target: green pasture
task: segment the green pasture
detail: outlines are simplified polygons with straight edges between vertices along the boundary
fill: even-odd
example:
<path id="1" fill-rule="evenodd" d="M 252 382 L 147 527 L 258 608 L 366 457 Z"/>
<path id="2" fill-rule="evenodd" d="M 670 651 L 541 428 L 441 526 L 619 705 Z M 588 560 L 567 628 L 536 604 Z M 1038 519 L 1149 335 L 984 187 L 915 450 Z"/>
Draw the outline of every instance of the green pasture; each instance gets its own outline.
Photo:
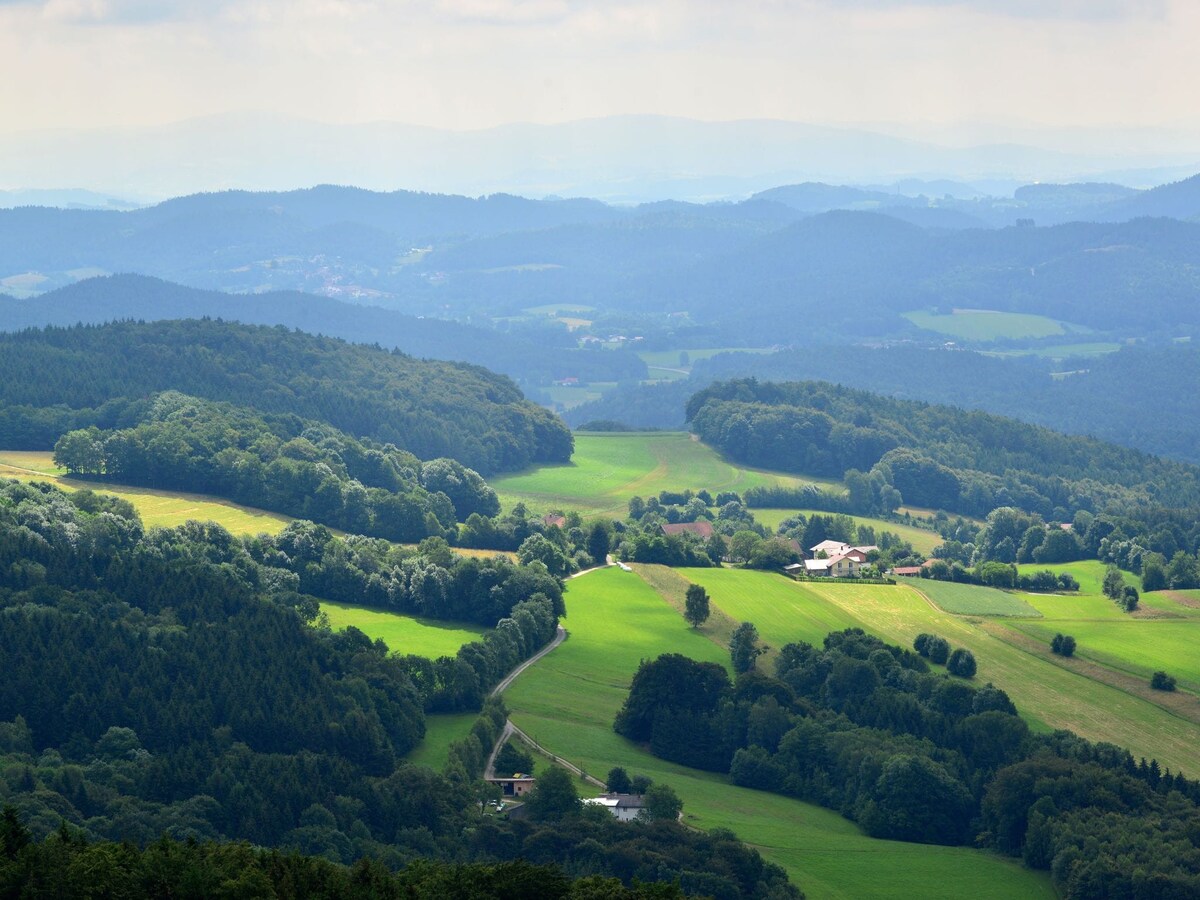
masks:
<path id="1" fill-rule="evenodd" d="M 554 508 L 577 509 L 585 515 L 624 517 L 629 499 L 634 496 L 651 497 L 664 490 L 707 489 L 713 493 L 724 490 L 743 491 L 754 486 L 782 485 L 796 487 L 810 483 L 833 485 L 837 483 L 817 481 L 742 467 L 723 460 L 714 450 L 683 432 L 658 432 L 650 433 L 577 433 L 573 459 L 571 463 L 540 466 L 515 474 L 495 478 L 491 482 L 506 508 L 523 501 L 531 510 L 542 512 Z"/>
<path id="2" fill-rule="evenodd" d="M 1042 615 L 1038 610 L 1024 601 L 1020 595 L 988 587 L 912 577 L 903 581 L 927 596 L 938 606 L 947 612 L 963 615 L 1005 616 L 1038 618 Z"/>
<path id="3" fill-rule="evenodd" d="M 1200 726 L 1132 692 L 1092 678 L 1049 657 L 1023 649 L 1008 633 L 1023 635 L 1022 628 L 1027 619 L 989 620 L 953 615 L 935 607 L 906 582 L 896 586 L 850 585 L 809 582 L 798 586 L 860 620 L 868 631 L 900 646 L 910 646 L 918 632 L 936 633 L 946 638 L 952 646 L 969 648 L 978 660 L 977 684 L 992 682 L 1006 691 L 1033 728 L 1065 728 L 1094 741 L 1106 741 L 1129 748 L 1136 756 L 1157 757 L 1161 764 L 1189 772 L 1200 772 Z M 793 639 L 788 633 L 773 634 L 759 627 L 767 643 Z"/>
<path id="4" fill-rule="evenodd" d="M 1079 591 L 1080 595 L 1093 595 L 1103 597 L 1102 586 L 1108 565 L 1098 560 L 1084 560 L 1069 563 L 1047 564 L 1030 563 L 1018 565 L 1018 573 L 1023 574 L 1030 574 L 1036 571 L 1050 570 L 1056 574 L 1070 573 L 1080 585 Z M 1133 585 L 1140 591 L 1142 587 L 1140 578 L 1129 572 L 1121 572 L 1126 584 Z"/>
<path id="5" fill-rule="evenodd" d="M 850 516 L 857 525 L 866 525 L 875 529 L 877 535 L 883 531 L 888 531 L 911 543 L 915 550 L 927 555 L 937 546 L 944 542 L 941 536 L 936 532 L 903 523 L 899 523 L 877 518 L 861 516 Z M 830 515 L 830 513 L 817 510 L 804 509 L 751 508 L 756 521 L 775 531 L 783 520 L 798 514 L 807 516 L 818 515 Z"/>
<path id="6" fill-rule="evenodd" d="M 450 744 L 467 736 L 479 715 L 475 711 L 465 713 L 433 714 L 426 716 L 426 731 L 422 742 L 403 759 L 407 762 L 416 765 L 427 766 L 437 771 L 441 771 L 447 763 Z"/>
<path id="7" fill-rule="evenodd" d="M 373 609 L 323 601 L 320 606 L 321 612 L 325 613 L 333 630 L 339 631 L 351 626 L 356 627 L 373 640 L 382 639 L 393 653 L 419 656 L 435 659 L 442 656 L 453 656 L 461 646 L 479 638 L 487 629 L 467 623 L 450 623 Z"/>
<path id="8" fill-rule="evenodd" d="M 210 521 L 218 523 L 235 535 L 276 534 L 292 521 L 290 517 L 238 504 L 212 496 L 165 491 L 100 482 L 86 481 L 64 477 L 63 470 L 54 465 L 51 452 L 0 451 L 0 477 L 13 478 L 24 481 L 48 481 L 68 491 L 86 489 L 119 497 L 128 501 L 134 506 L 146 527 L 174 527 L 190 520 Z"/>
<path id="9" fill-rule="evenodd" d="M 614 764 L 672 785 L 684 801 L 685 820 L 694 827 L 728 827 L 786 870 L 810 898 L 947 898 L 967 895 L 984 898 L 1030 898 L 1055 896 L 1047 878 L 1012 861 L 974 850 L 873 840 L 836 813 L 788 798 L 732 786 L 725 777 L 665 763 L 612 731 L 612 722 L 640 660 L 676 651 L 697 659 L 727 664 L 729 655 L 692 629 L 636 574 L 611 567 L 572 581 L 567 594 L 566 642 L 523 674 L 504 695 L 515 722 L 544 746 L 601 778 Z"/>
<path id="10" fill-rule="evenodd" d="M 702 585 L 710 596 L 710 602 L 738 622 L 752 621 L 763 635 L 788 635 L 787 640 L 766 639 L 773 651 L 777 651 L 785 642 L 801 640 L 819 647 L 827 633 L 855 627 L 866 627 L 864 622 L 842 609 L 822 601 L 803 588 L 803 584 L 779 574 L 727 568 L 682 568 L 676 570 L 691 582 Z M 846 584 L 846 588 L 853 589 L 854 585 Z"/>
<path id="11" fill-rule="evenodd" d="M 1056 633 L 1071 634 L 1077 641 L 1076 655 L 1147 680 L 1154 671 L 1161 670 L 1176 676 L 1181 689 L 1200 691 L 1200 655 L 1195 651 L 1200 642 L 1200 622 L 1195 618 L 1136 618 L 1127 615 L 1122 619 L 1107 621 L 1069 621 L 1050 623 L 1020 623 L 1020 630 L 1048 644 Z M 1197 772 L 1195 764 L 1189 771 Z"/>
<path id="12" fill-rule="evenodd" d="M 1044 316 L 973 309 L 956 309 L 950 314 L 936 314 L 932 312 L 919 310 L 907 312 L 902 315 L 919 328 L 962 340 L 974 342 L 984 342 L 1002 339 L 1040 338 L 1069 333 L 1078 329 Z"/>

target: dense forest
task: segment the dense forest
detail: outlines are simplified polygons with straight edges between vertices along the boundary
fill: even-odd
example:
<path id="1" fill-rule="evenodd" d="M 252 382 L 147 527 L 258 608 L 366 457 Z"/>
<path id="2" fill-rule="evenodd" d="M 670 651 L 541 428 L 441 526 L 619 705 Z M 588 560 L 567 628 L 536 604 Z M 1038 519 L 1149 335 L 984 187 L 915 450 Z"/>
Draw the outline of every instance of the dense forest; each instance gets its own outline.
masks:
<path id="1" fill-rule="evenodd" d="M 137 423 L 151 394 L 172 389 L 197 397 L 325 422 L 353 436 L 392 444 L 425 460 L 448 456 L 485 474 L 522 468 L 532 463 L 569 460 L 573 442 L 569 431 L 551 412 L 524 399 L 511 380 L 469 365 L 416 360 L 395 352 L 290 331 L 201 320 L 37 329 L 0 337 L 0 444 L 8 448 L 47 449 L 65 432 L 94 425 L 104 429 L 128 427 Z"/>
<path id="2" fill-rule="evenodd" d="M 758 466 L 825 477 L 846 478 L 857 512 L 891 512 L 900 502 L 981 517 L 998 507 L 1013 506 L 1066 522 L 1078 510 L 1136 510 L 1159 506 L 1184 507 L 1200 504 L 1200 470 L 1088 438 L 1069 436 L 984 413 L 898 400 L 818 382 L 773 384 L 744 379 L 714 384 L 690 398 L 686 412 L 696 434 L 735 460 Z"/>
<path id="3" fill-rule="evenodd" d="M 523 567 L 501 560 L 459 560 L 432 543 L 427 556 L 363 537 L 343 542 L 311 523 L 297 523 L 275 539 L 237 540 L 214 524 L 145 531 L 127 502 L 85 491 L 67 495 L 48 485 L 0 483 L 0 654 L 7 675 L 0 684 L 0 799 L 11 806 L 0 818 L 0 878 L 7 893 L 36 886 L 53 893 L 100 866 L 113 886 L 135 892 L 152 870 L 167 881 L 194 866 L 189 896 L 204 895 L 204 885 L 246 878 L 245 889 L 302 875 L 318 885 L 343 885 L 348 873 L 322 862 L 196 842 L 237 840 L 298 851 L 346 865 L 367 855 L 394 869 L 419 859 L 490 863 L 519 859 L 557 869 L 520 876 L 550 881 L 553 896 L 568 896 L 567 879 L 591 875 L 602 894 L 608 879 L 677 882 L 684 893 L 739 898 L 799 896 L 782 874 L 725 832 L 697 835 L 672 822 L 618 824 L 605 811 L 584 812 L 572 791 L 532 802 L 528 821 L 515 822 L 483 812 L 491 791 L 477 780 L 507 715 L 499 702 L 488 700 L 467 738 L 454 744 L 443 773 L 404 764 L 402 759 L 424 736 L 424 708 L 479 708 L 485 688 L 554 632 L 562 586 L 540 566 Z M 397 654 L 353 628 L 337 633 L 313 625 L 317 602 L 303 591 L 335 585 L 366 565 L 393 562 L 381 585 L 400 608 L 489 622 L 496 628 L 454 658 L 432 661 Z M 379 883 L 381 896 L 438 896 L 436 887 L 408 890 L 461 878 L 486 885 L 517 870 L 414 865 L 395 879 L 366 862 L 349 873 Z"/>
<path id="4" fill-rule="evenodd" d="M 1064 898 L 1185 897 L 1200 893 L 1200 855 L 1194 840 L 1200 821 L 1200 784 L 1108 744 L 1092 744 L 1067 732 L 1033 735 L 1003 691 L 970 678 L 936 673 L 919 653 L 883 643 L 857 629 L 828 635 L 822 648 L 793 643 L 781 648 L 773 678 L 755 670 L 753 653 L 734 683 L 723 667 L 671 653 L 642 663 L 613 727 L 631 740 L 646 742 L 657 756 L 685 765 L 725 773 L 738 785 L 795 796 L 837 810 L 876 837 L 950 845 L 974 843 L 1022 858 L 1028 866 L 1048 870 Z M 945 661 L 955 671 L 955 654 Z"/>

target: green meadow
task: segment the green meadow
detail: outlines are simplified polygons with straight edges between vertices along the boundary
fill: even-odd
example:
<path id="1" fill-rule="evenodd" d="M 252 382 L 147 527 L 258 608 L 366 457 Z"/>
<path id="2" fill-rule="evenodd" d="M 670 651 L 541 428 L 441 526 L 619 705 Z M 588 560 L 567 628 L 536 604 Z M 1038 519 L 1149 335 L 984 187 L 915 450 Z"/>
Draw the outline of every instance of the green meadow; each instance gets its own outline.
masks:
<path id="1" fill-rule="evenodd" d="M 940 314 L 920 310 L 907 312 L 902 315 L 919 328 L 965 341 L 984 342 L 1002 339 L 1042 338 L 1070 333 L 1079 329 L 1044 316 L 975 309 L 956 309 L 950 314 Z"/>
<path id="2" fill-rule="evenodd" d="M 926 596 L 939 607 L 947 612 L 963 615 L 977 615 L 1039 618 L 1041 614 L 1038 609 L 1025 602 L 1020 595 L 988 587 L 911 577 L 903 582 Z"/>
<path id="3" fill-rule="evenodd" d="M 391 612 L 324 601 L 320 604 L 320 611 L 327 616 L 331 628 L 337 632 L 353 625 L 373 640 L 382 639 L 392 653 L 427 657 L 433 659 L 443 656 L 453 656 L 461 646 L 479 638 L 487 629 L 466 623 L 450 623 Z"/>
<path id="4" fill-rule="evenodd" d="M 426 733 L 421 743 L 404 758 L 406 762 L 416 765 L 427 766 L 441 772 L 448 760 L 450 744 L 467 736 L 478 716 L 476 712 L 432 714 L 426 716 Z"/>
<path id="5" fill-rule="evenodd" d="M 515 722 L 541 744 L 600 778 L 614 765 L 671 784 L 684 801 L 685 820 L 694 827 L 728 827 L 786 870 L 810 898 L 950 898 L 964 895 L 985 898 L 1049 898 L 1055 896 L 1047 878 L 1012 861 L 974 850 L 875 840 L 864 836 L 853 823 L 830 811 L 781 796 L 732 786 L 725 777 L 663 762 L 612 731 L 612 722 L 639 662 L 666 652 L 681 652 L 696 659 L 728 664 L 728 653 L 693 629 L 637 574 L 610 567 L 570 582 L 567 598 L 567 641 L 523 674 L 504 695 Z"/>
<path id="6" fill-rule="evenodd" d="M 816 483 L 828 486 L 836 484 L 746 468 L 723 460 L 715 451 L 683 432 L 659 432 L 651 433 L 577 433 L 572 463 L 541 466 L 490 481 L 507 509 L 520 501 L 538 513 L 554 509 L 577 509 L 586 516 L 624 516 L 631 496 L 650 497 L 664 490 L 707 489 L 714 493 L 724 490 L 743 491 L 754 486 L 780 485 L 793 486 Z"/>

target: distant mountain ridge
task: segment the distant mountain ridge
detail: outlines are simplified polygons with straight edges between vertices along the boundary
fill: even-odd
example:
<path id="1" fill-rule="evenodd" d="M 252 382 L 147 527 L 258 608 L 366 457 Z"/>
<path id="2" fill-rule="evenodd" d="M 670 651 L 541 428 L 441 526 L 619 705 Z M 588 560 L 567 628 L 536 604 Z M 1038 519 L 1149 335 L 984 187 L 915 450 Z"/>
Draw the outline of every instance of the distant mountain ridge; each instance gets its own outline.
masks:
<path id="1" fill-rule="evenodd" d="M 357 343 L 376 344 L 400 350 L 414 357 L 473 363 L 514 378 L 519 384 L 534 385 L 568 377 L 590 380 L 626 380 L 646 377 L 645 364 L 631 352 L 586 353 L 574 348 L 435 318 L 420 318 L 384 308 L 346 302 L 296 291 L 283 291 L 246 295 L 191 288 L 146 276 L 128 274 L 88 279 L 43 295 L 34 302 L 0 296 L 0 332 L 56 325 L 95 324 L 128 319 L 150 321 L 205 317 L 254 325 L 282 325 L 313 334 L 321 334 Z"/>
<path id="2" fill-rule="evenodd" d="M 675 197 L 697 200 L 743 197 L 775 185 L 804 181 L 843 183 L 888 181 L 903 178 L 971 180 L 1005 178 L 1019 182 L 1100 178 L 1114 170 L 1157 170 L 1195 164 L 1200 145 L 1166 144 L 1184 152 L 1108 151 L 1100 135 L 1087 142 L 1053 140 L 1061 149 L 1037 147 L 1038 134 L 993 130 L 972 146 L 958 147 L 890 134 L 874 126 L 834 126 L 775 120 L 705 121 L 658 115 L 623 115 L 550 124 L 515 123 L 474 131 L 454 131 L 390 122 L 336 125 L 266 113 L 233 113 L 159 126 L 0 134 L 0 153 L 8 183 L 35 186 L 77 185 L 108 193 L 169 196 L 236 186 L 275 191 L 299 184 L 352 183 L 386 191 L 402 185 L 426 191 L 589 196 L 624 203 Z"/>

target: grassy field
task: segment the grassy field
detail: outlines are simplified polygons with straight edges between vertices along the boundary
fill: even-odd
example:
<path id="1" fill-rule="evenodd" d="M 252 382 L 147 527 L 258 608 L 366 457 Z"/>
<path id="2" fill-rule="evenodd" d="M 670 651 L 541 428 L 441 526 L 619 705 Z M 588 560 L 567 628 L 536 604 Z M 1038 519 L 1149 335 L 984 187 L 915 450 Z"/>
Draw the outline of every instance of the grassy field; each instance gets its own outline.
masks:
<path id="1" fill-rule="evenodd" d="M 907 647 L 919 632 L 939 633 L 953 645 L 971 649 L 979 664 L 976 682 L 992 682 L 1007 691 L 1031 725 L 1068 729 L 1091 740 L 1111 742 L 1129 748 L 1136 756 L 1157 757 L 1161 764 L 1192 773 L 1200 772 L 1200 723 L 1149 700 L 1149 689 L 1137 694 L 1117 679 L 1106 680 L 1056 659 L 1040 643 L 1034 653 L 1011 635 L 1021 635 L 1028 619 L 988 621 L 944 613 L 909 586 L 833 585 L 806 583 L 799 586 L 861 620 L 870 632 Z M 768 643 L 791 637 L 772 635 L 760 628 Z"/>
<path id="2" fill-rule="evenodd" d="M 945 611 L 961 615 L 980 615 L 1039 618 L 1041 614 L 1037 609 L 1024 601 L 1019 595 L 988 587 L 916 578 L 904 581 L 927 596 L 938 606 Z"/>
<path id="3" fill-rule="evenodd" d="M 373 609 L 322 601 L 320 608 L 327 615 L 330 625 L 336 631 L 353 625 L 372 639 L 382 639 L 392 652 L 434 658 L 455 654 L 461 646 L 478 638 L 487 629 L 467 623 L 450 623 Z"/>
<path id="4" fill-rule="evenodd" d="M 1018 573 L 1029 574 L 1036 571 L 1048 570 L 1058 574 L 1069 573 L 1079 584 L 1079 595 L 1102 597 L 1102 583 L 1108 567 L 1105 563 L 1095 560 L 1086 560 L 1069 563 L 1049 564 L 1018 564 Z M 1128 572 L 1121 572 L 1126 584 L 1133 585 L 1140 591 L 1142 587 L 1140 577 Z"/>
<path id="5" fill-rule="evenodd" d="M 236 535 L 277 534 L 293 519 L 289 517 L 237 504 L 212 496 L 165 491 L 65 478 L 62 470 L 54 465 L 51 452 L 0 451 L 0 477 L 51 482 L 66 490 L 88 489 L 117 496 L 130 502 L 137 511 L 146 527 L 172 527 L 190 520 L 214 521 Z"/>
<path id="6" fill-rule="evenodd" d="M 752 621 L 763 635 L 787 635 L 787 640 L 767 639 L 772 649 L 766 656 L 769 663 L 783 642 L 801 640 L 819 647 L 827 633 L 855 627 L 866 627 L 865 623 L 847 611 L 822 601 L 803 589 L 802 584 L 775 573 L 750 573 L 744 570 L 724 568 L 686 568 L 676 570 L 690 581 L 704 586 L 711 598 L 711 603 L 738 622 Z"/>
<path id="7" fill-rule="evenodd" d="M 983 342 L 1001 339 L 1040 338 L 1070 333 L 1074 329 L 1062 323 L 1044 316 L 971 309 L 955 309 L 952 314 L 937 314 L 927 311 L 911 311 L 903 314 L 905 318 L 920 328 L 966 341 Z"/>
<path id="8" fill-rule="evenodd" d="M 478 716 L 474 711 L 465 713 L 435 714 L 426 716 L 426 733 L 421 743 L 405 757 L 405 761 L 418 765 L 427 766 L 438 771 L 443 769 L 448 759 L 449 745 L 455 741 L 466 737 Z"/>
<path id="9" fill-rule="evenodd" d="M 728 827 L 784 868 L 810 898 L 947 898 L 968 895 L 985 899 L 1054 897 L 1048 879 L 1013 862 L 973 850 L 873 840 L 835 813 L 783 797 L 732 786 L 724 776 L 696 771 L 661 761 L 613 732 L 611 726 L 639 660 L 677 651 L 701 660 L 728 663 L 728 653 L 691 628 L 637 574 L 612 568 L 572 581 L 567 597 L 569 639 L 520 677 L 505 696 L 515 722 L 543 745 L 600 777 L 615 764 L 672 785 L 683 799 L 686 821 L 697 827 Z M 614 640 L 614 626 L 619 626 L 619 640 Z"/>
<path id="10" fill-rule="evenodd" d="M 810 482 L 830 486 L 837 483 L 794 477 L 737 466 L 722 459 L 715 451 L 683 432 L 578 434 L 572 463 L 543 466 L 491 480 L 506 509 L 522 501 L 533 511 L 544 512 L 552 508 L 574 508 L 589 516 L 606 515 L 624 517 L 631 496 L 649 497 L 664 490 L 707 489 L 713 493 L 723 490 L 743 491 L 757 485 L 799 486 Z"/>
<path id="11" fill-rule="evenodd" d="M 875 529 L 877 535 L 885 530 L 897 535 L 910 543 L 919 552 L 927 554 L 944 541 L 940 535 L 933 531 L 908 525 L 870 517 L 858 516 L 850 516 L 856 524 L 869 526 Z M 809 516 L 814 514 L 830 515 L 821 511 L 805 509 L 793 509 L 755 508 L 751 510 L 757 521 L 773 530 L 785 519 L 798 514 Z"/>

